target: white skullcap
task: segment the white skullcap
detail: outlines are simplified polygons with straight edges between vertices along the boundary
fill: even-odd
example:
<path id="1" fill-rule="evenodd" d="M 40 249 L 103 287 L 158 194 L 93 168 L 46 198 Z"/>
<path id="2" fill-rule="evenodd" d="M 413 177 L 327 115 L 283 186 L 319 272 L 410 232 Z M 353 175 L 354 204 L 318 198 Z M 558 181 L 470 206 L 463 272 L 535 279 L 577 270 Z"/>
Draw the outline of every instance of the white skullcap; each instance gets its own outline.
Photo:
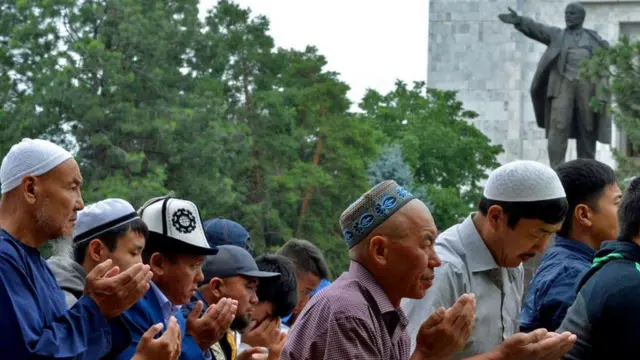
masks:
<path id="1" fill-rule="evenodd" d="M 25 138 L 20 143 L 13 145 L 3 160 L 0 169 L 0 176 L 1 190 L 2 194 L 6 193 L 19 186 L 23 178 L 30 175 L 35 176 L 40 176 L 50 171 L 65 161 L 73 157 L 73 155 L 61 147 L 47 140 Z"/>
<path id="2" fill-rule="evenodd" d="M 106 199 L 87 206 L 77 214 L 77 219 L 73 233 L 73 240 L 75 244 L 94 239 L 103 233 L 130 222 L 140 217 L 131 204 L 124 200 L 112 198 L 114 199 Z"/>
<path id="3" fill-rule="evenodd" d="M 487 182 L 484 188 L 484 197 L 491 200 L 510 202 L 527 202 L 548 200 L 566 197 L 565 191 L 559 178 L 554 170 L 548 166 L 534 161 L 516 161 L 506 164 L 496 169 L 490 174 Z"/>

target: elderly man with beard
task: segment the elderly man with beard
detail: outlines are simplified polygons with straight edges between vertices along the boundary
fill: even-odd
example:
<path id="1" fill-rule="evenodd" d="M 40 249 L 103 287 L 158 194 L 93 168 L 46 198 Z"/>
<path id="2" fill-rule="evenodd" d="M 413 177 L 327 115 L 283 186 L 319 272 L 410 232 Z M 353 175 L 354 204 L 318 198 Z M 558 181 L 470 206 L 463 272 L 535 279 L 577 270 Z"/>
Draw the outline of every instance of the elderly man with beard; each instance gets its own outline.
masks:
<path id="1" fill-rule="evenodd" d="M 241 343 L 240 335 L 251 323 L 253 310 L 258 303 L 257 290 L 260 279 L 271 278 L 281 275 L 274 272 L 260 271 L 255 261 L 246 249 L 233 245 L 218 246 L 218 255 L 208 257 L 203 265 L 204 280 L 200 282 L 200 286 L 192 299 L 192 307 L 200 302 L 206 306 L 217 303 L 223 298 L 230 298 L 239 302 L 235 318 L 231 324 L 230 329 L 221 340 L 211 348 L 217 360 L 234 360 L 238 358 L 247 358 L 254 353 L 258 353 L 263 351 L 253 348 L 247 349 L 242 354 L 238 355 L 238 347 Z M 195 317 L 195 313 L 189 308 L 183 309 L 186 315 L 189 311 L 191 317 Z M 277 327 L 273 327 L 276 332 Z"/>
<path id="2" fill-rule="evenodd" d="M 120 314 L 136 302 L 147 291 L 152 274 L 147 266 L 138 263 L 122 273 L 118 267 L 112 268 L 109 260 L 98 265 L 88 274 L 84 293 L 73 307 L 67 309 L 64 295 L 38 248 L 49 240 L 71 236 L 78 211 L 82 210 L 84 205 L 81 194 L 82 177 L 77 163 L 70 153 L 49 141 L 26 139 L 12 147 L 3 160 L 0 169 L 0 181 L 2 185 L 2 197 L 0 201 L 0 299 L 0 354 L 16 359 L 98 359 L 127 345 L 128 335 Z"/>

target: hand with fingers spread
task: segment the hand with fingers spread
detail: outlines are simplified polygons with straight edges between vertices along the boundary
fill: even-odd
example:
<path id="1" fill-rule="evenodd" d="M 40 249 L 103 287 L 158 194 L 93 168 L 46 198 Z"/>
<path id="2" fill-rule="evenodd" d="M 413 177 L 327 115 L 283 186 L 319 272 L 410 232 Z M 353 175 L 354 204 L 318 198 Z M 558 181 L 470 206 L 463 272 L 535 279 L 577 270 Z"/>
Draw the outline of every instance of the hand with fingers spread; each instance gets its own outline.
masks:
<path id="1" fill-rule="evenodd" d="M 111 268 L 112 263 L 111 259 L 106 261 L 98 265 L 87 275 L 87 279 L 84 291 L 85 295 L 89 296 L 96 302 L 105 318 L 109 319 L 119 315 L 138 301 L 146 292 L 149 288 L 149 282 L 153 275 L 148 265 L 138 264 L 121 273 L 118 267 Z"/>
<path id="2" fill-rule="evenodd" d="M 222 298 L 217 304 L 209 306 L 206 312 L 201 316 L 203 305 L 202 301 L 198 301 L 186 320 L 186 332 L 192 336 L 203 351 L 207 350 L 214 344 L 220 340 L 228 330 L 235 316 L 237 309 L 238 301 L 227 298 Z"/>
<path id="3" fill-rule="evenodd" d="M 277 360 L 279 359 L 285 344 L 287 338 L 287 334 L 283 332 L 279 332 L 278 336 L 275 342 L 271 344 L 268 348 L 269 351 L 267 360 Z"/>
<path id="4" fill-rule="evenodd" d="M 415 353 L 419 354 L 418 358 L 425 360 L 448 359 L 456 353 L 462 350 L 466 344 L 472 332 L 475 314 L 475 296 L 472 294 L 463 294 L 452 307 L 446 310 L 442 307 L 436 311 L 421 325 L 417 336 Z"/>
<path id="5" fill-rule="evenodd" d="M 572 348 L 576 340 L 576 336 L 568 332 L 559 334 L 542 329 L 539 329 L 527 334 L 523 333 L 515 334 L 507 339 L 496 349 L 495 354 L 492 358 L 499 360 L 558 360 Z"/>
<path id="6" fill-rule="evenodd" d="M 515 24 L 519 23 L 520 19 L 520 17 L 517 13 L 516 11 L 509 7 L 509 9 L 508 7 L 509 13 L 501 14 L 498 15 L 499 19 L 503 22 L 509 24 Z"/>
<path id="7" fill-rule="evenodd" d="M 167 330 L 158 339 L 154 339 L 155 335 L 159 333 L 163 327 L 162 323 L 157 324 L 148 329 L 141 338 L 136 349 L 136 352 L 132 360 L 177 360 L 181 353 L 181 335 L 179 326 L 175 317 L 171 316 Z"/>
<path id="8" fill-rule="evenodd" d="M 253 320 L 248 328 L 247 328 L 242 336 L 242 341 L 247 344 L 254 347 L 268 347 L 278 340 L 280 332 L 280 318 L 275 318 L 273 319 L 266 319 L 259 323 Z"/>

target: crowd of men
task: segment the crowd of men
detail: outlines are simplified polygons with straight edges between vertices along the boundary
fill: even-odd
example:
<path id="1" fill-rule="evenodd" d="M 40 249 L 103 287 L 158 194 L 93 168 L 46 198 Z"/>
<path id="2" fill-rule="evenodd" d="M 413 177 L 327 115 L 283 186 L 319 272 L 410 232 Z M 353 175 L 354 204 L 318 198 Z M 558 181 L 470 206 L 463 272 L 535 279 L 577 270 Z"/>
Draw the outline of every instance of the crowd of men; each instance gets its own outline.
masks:
<path id="1" fill-rule="evenodd" d="M 635 316 L 640 277 L 640 179 L 632 179 L 623 197 L 612 168 L 594 160 L 573 160 L 554 169 L 533 161 L 514 161 L 491 172 L 476 211 L 459 224 L 439 233 L 427 205 L 392 180 L 379 183 L 348 206 L 339 219 L 351 262 L 348 270 L 333 282 L 321 251 L 308 240 L 291 239 L 276 253 L 253 257 L 249 233 L 239 224 L 223 217 L 202 222 L 196 202 L 167 195 L 151 199 L 137 210 L 124 199 L 108 198 L 85 207 L 81 194 L 82 178 L 78 164 L 68 151 L 46 140 L 25 139 L 11 148 L 0 168 L 0 359 L 194 359 L 245 360 L 360 359 L 403 360 L 462 359 L 485 360 L 631 358 L 637 351 L 633 346 L 640 333 Z M 522 263 L 544 252 L 543 259 L 525 295 Z M 38 249 L 50 240 L 59 245 L 57 255 L 45 260 Z"/>

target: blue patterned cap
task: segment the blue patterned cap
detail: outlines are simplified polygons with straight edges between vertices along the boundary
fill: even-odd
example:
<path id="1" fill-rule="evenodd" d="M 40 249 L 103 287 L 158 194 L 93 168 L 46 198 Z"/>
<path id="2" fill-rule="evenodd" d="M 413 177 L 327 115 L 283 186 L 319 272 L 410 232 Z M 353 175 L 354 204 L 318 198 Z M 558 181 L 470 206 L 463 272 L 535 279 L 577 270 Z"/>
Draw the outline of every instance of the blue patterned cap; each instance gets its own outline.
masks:
<path id="1" fill-rule="evenodd" d="M 368 236 L 371 232 L 402 207 L 416 197 L 392 180 L 387 180 L 378 184 L 368 191 L 346 209 L 342 214 L 340 218 L 340 223 L 343 235 L 350 249 Z"/>

